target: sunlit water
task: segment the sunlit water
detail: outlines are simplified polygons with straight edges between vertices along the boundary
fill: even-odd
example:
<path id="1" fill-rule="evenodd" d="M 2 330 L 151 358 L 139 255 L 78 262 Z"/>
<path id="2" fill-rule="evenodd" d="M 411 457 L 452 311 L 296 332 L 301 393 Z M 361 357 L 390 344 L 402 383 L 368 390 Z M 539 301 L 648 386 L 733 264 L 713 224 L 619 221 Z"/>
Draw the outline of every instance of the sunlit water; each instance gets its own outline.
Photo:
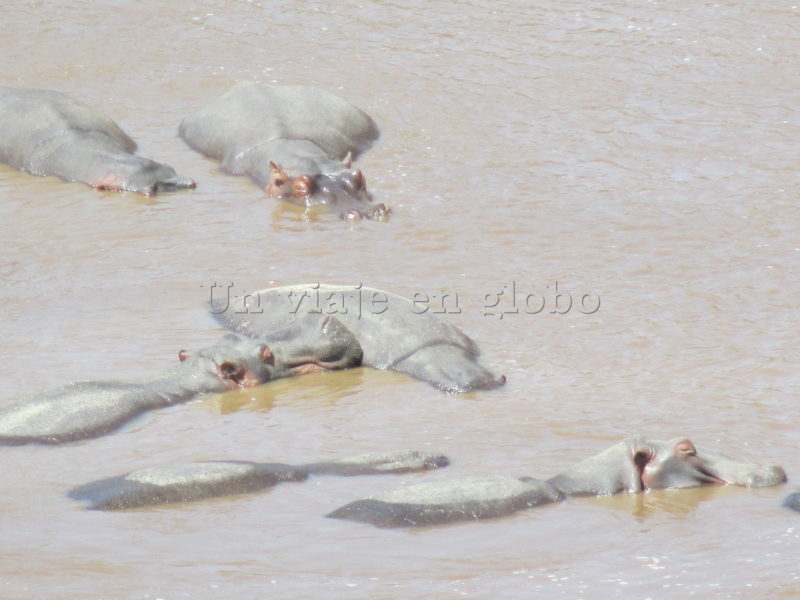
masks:
<path id="1" fill-rule="evenodd" d="M 509 378 L 506 387 L 492 392 L 450 397 L 399 374 L 360 370 L 279 382 L 250 393 L 211 398 L 147 415 L 112 436 L 67 446 L 3 448 L 0 505 L 0 597 L 5 598 L 547 598 L 791 597 L 800 592 L 799 517 L 779 506 L 800 473 L 796 405 L 800 384 L 797 349 L 800 236 L 798 193 L 800 21 L 796 4 L 615 2 L 486 3 L 314 2 L 20 2 L 4 10 L 0 30 L 5 61 L 1 84 L 58 89 L 99 107 L 138 140 L 141 153 L 198 180 L 198 190 L 149 199 L 0 170 L 2 400 L 75 379 L 146 379 L 177 360 L 178 349 L 202 347 L 221 333 L 204 309 L 212 284 L 233 284 L 233 293 L 296 282 L 361 283 L 406 295 L 448 296 L 447 317 L 478 341 L 486 364 Z M 311 221 L 189 150 L 174 133 L 182 117 L 243 79 L 316 85 L 336 92 L 373 115 L 383 136 L 359 161 L 374 195 L 394 210 L 390 222 L 350 224 L 324 217 Z M 745 460 L 783 463 L 790 483 L 774 489 L 707 489 L 568 501 L 499 520 L 418 531 L 387 531 L 321 517 L 339 505 L 401 484 L 485 473 L 547 477 L 635 432 L 664 440 L 681 434 Z M 391 477 L 327 478 L 284 484 L 263 494 L 124 513 L 88 513 L 64 494 L 73 485 L 146 467 L 208 458 L 298 462 L 372 451 L 416 448 L 445 451 L 454 463 L 442 472 Z M 580 310 L 583 297 L 600 302 L 598 311 Z"/>

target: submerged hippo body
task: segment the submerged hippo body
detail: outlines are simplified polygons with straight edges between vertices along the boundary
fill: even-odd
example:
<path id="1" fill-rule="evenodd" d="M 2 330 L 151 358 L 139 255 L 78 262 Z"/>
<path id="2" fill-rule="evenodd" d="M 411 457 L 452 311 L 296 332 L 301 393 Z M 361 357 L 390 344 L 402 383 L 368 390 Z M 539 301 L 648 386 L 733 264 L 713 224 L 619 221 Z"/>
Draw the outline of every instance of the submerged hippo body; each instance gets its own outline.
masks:
<path id="1" fill-rule="evenodd" d="M 179 134 L 193 150 L 220 161 L 222 170 L 234 175 L 247 175 L 270 196 L 285 199 L 301 206 L 327 205 L 347 219 L 386 217 L 389 211 L 383 204 L 373 204 L 366 190 L 366 182 L 360 170 L 350 168 L 350 160 L 369 147 L 379 135 L 377 128 L 370 117 L 344 100 L 321 89 L 305 86 L 279 86 L 242 82 L 211 104 L 184 119 L 179 127 Z"/>
<path id="2" fill-rule="evenodd" d="M 253 387 L 274 379 L 300 374 L 357 366 L 361 360 L 361 350 L 350 333 L 334 318 L 321 323 L 307 324 L 300 322 L 266 336 L 265 340 L 272 340 L 271 345 L 229 334 L 214 345 L 195 353 L 180 351 L 181 363 L 155 381 L 143 384 L 109 381 L 81 381 L 67 384 L 48 391 L 36 393 L 0 409 L 0 445 L 18 445 L 30 443 L 55 444 L 98 437 L 109 433 L 146 411 L 186 402 L 201 394 L 220 393 L 239 388 Z"/>
<path id="3" fill-rule="evenodd" d="M 0 86 L 0 161 L 22 171 L 41 176 L 55 176 L 65 180 L 85 183 L 97 189 L 137 192 L 149 196 L 162 192 L 196 187 L 193 180 L 180 176 L 169 166 L 135 155 L 136 143 L 110 119 L 77 100 L 56 91 L 8 88 Z"/>
<path id="4" fill-rule="evenodd" d="M 786 497 L 783 502 L 783 506 L 784 506 L 800 513 L 800 492 L 795 492 Z"/>
<path id="5" fill-rule="evenodd" d="M 445 467 L 449 461 L 442 455 L 412 451 L 392 454 L 372 454 L 295 466 L 277 463 L 260 463 L 240 461 L 220 461 L 192 463 L 145 469 L 121 476 L 96 481 L 78 487 L 68 492 L 71 497 L 88 502 L 91 509 L 108 510 L 129 509 L 162 504 L 187 502 L 228 495 L 259 492 L 284 481 L 303 481 L 310 475 L 322 474 L 347 476 L 412 472 Z"/>
<path id="6" fill-rule="evenodd" d="M 368 523 L 383 528 L 440 525 L 460 521 L 502 517 L 528 508 L 562 500 L 563 494 L 547 483 L 529 477 L 521 478 L 494 476 L 490 477 L 468 477 L 451 481 L 418 484 L 393 490 L 379 496 L 352 502 L 330 513 L 327 517 Z"/>
<path id="7" fill-rule="evenodd" d="M 475 343 L 457 328 L 430 311 L 422 311 L 411 300 L 372 288 L 309 284 L 265 289 L 236 299 L 213 300 L 211 309 L 216 319 L 227 328 L 237 333 L 259 339 L 267 332 L 286 326 L 300 319 L 316 318 L 320 320 L 333 313 L 354 335 L 363 350 L 363 364 L 377 369 L 398 371 L 427 382 L 444 391 L 459 392 L 497 387 L 505 382 L 504 376 L 495 376 L 477 363 L 479 351 Z"/>
<path id="8" fill-rule="evenodd" d="M 380 527 L 400 527 L 436 525 L 459 521 L 501 517 L 523 509 L 560 500 L 567 496 L 606 495 L 622 492 L 640 492 L 660 488 L 684 488 L 710 484 L 734 484 L 749 487 L 773 486 L 784 482 L 786 477 L 781 466 L 741 462 L 710 450 L 698 451 L 692 442 L 682 437 L 665 442 L 649 440 L 640 436 L 626 439 L 603 452 L 577 464 L 563 473 L 546 481 L 527 478 L 516 479 L 508 477 L 466 478 L 458 480 L 416 485 L 398 489 L 376 497 L 354 501 L 330 513 L 329 517 L 368 523 Z"/>

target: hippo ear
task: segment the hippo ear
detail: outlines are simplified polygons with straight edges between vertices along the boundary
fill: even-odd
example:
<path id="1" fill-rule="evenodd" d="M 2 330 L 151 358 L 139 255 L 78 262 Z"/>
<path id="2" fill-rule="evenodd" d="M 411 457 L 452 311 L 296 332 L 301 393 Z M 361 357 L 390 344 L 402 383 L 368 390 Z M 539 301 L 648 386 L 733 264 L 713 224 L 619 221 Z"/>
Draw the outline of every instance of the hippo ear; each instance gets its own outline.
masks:
<path id="1" fill-rule="evenodd" d="M 270 160 L 269 163 L 270 172 L 270 176 L 272 179 L 281 178 L 285 179 L 287 176 L 283 168 L 280 164 L 275 163 L 274 161 Z"/>
<path id="2" fill-rule="evenodd" d="M 352 155 L 352 151 L 348 151 L 348 152 L 345 157 L 341 161 L 344 166 L 349 169 L 351 167 L 352 163 L 353 156 Z"/>
<path id="3" fill-rule="evenodd" d="M 259 358 L 263 363 L 267 364 L 274 365 L 275 361 L 274 356 L 270 348 L 265 344 L 261 344 L 259 348 Z"/>
<path id="4" fill-rule="evenodd" d="M 283 190 L 288 180 L 289 179 L 284 170 L 280 165 L 271 160 L 269 162 L 270 174 L 270 178 L 265 188 L 267 195 L 271 197 L 279 197 L 283 195 Z"/>
<path id="5" fill-rule="evenodd" d="M 182 363 L 183 362 L 192 356 L 193 352 L 186 350 L 180 350 L 178 354 L 179 359 Z"/>

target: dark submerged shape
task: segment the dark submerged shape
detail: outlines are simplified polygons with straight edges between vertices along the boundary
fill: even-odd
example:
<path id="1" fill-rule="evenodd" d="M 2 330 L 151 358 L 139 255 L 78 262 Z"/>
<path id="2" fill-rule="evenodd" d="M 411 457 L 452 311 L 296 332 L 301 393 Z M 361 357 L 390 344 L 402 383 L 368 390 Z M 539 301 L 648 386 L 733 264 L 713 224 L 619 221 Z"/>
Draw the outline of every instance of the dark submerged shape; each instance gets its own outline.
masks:
<path id="1" fill-rule="evenodd" d="M 237 333 L 261 340 L 266 333 L 300 320 L 315 319 L 324 320 L 328 312 L 335 315 L 355 336 L 363 352 L 363 364 L 377 369 L 398 371 L 427 382 L 443 391 L 460 392 L 498 387 L 505 382 L 505 376 L 495 376 L 477 363 L 479 351 L 475 343 L 461 331 L 431 311 L 421 312 L 411 300 L 373 288 L 309 284 L 271 288 L 231 300 L 215 301 L 212 310 L 216 319 L 225 327 Z"/>
<path id="2" fill-rule="evenodd" d="M 303 481 L 310 475 L 322 474 L 346 476 L 403 473 L 441 468 L 448 465 L 448 459 L 441 455 L 413 451 L 401 453 L 372 454 L 295 466 L 277 463 L 261 463 L 242 461 L 219 461 L 192 463 L 145 469 L 125 475 L 92 482 L 75 488 L 68 493 L 70 497 L 88 502 L 90 509 L 107 510 L 129 509 L 171 503 L 181 503 L 222 496 L 258 492 L 284 481 Z"/>
<path id="3" fill-rule="evenodd" d="M 507 477 L 466 478 L 445 482 L 421 484 L 398 489 L 377 497 L 354 501 L 330 513 L 329 517 L 368 523 L 380 527 L 399 527 L 437 525 L 460 521 L 501 517 L 531 507 L 558 501 L 569 495 L 606 495 L 622 492 L 639 492 L 659 488 L 683 488 L 709 484 L 734 484 L 748 487 L 773 486 L 784 482 L 787 477 L 780 466 L 742 462 L 709 450 L 698 451 L 692 442 L 684 438 L 661 442 L 640 437 L 631 437 L 545 482 L 527 478 L 515 479 Z M 800 494 L 796 494 L 792 509 L 800 505 Z"/>
<path id="4" fill-rule="evenodd" d="M 326 205 L 348 220 L 386 218 L 390 211 L 382 203 L 374 204 L 366 189 L 366 181 L 360 169 L 351 169 L 351 160 L 370 146 L 379 135 L 376 125 L 368 115 L 339 97 L 321 89 L 305 86 L 279 86 L 242 81 L 217 100 L 183 120 L 178 132 L 189 146 L 207 156 L 219 160 L 224 171 L 234 175 L 247 175 L 271 197 L 281 198 L 304 207 Z"/>
<path id="5" fill-rule="evenodd" d="M 783 506 L 784 506 L 795 511 L 800 512 L 800 492 L 796 492 L 791 494 L 784 499 Z"/>
<path id="6" fill-rule="evenodd" d="M 360 365 L 361 350 L 354 338 L 337 320 L 331 318 L 321 322 L 316 320 L 312 323 L 300 321 L 264 337 L 271 345 L 228 334 L 214 345 L 195 353 L 180 351 L 181 363 L 155 381 L 141 384 L 109 381 L 79 381 L 28 396 L 0 409 L 0 445 L 18 445 L 30 443 L 55 444 L 98 437 L 111 432 L 146 411 L 186 402 L 201 394 L 219 393 L 239 388 L 253 387 L 277 378 Z"/>
<path id="7" fill-rule="evenodd" d="M 164 191 L 171 191 L 196 187 L 194 180 L 177 175 L 171 167 L 133 154 L 137 144 L 109 118 L 95 111 L 85 104 L 61 93 L 53 91 L 9 88 L 0 86 L 0 161 L 22 171 L 41 176 L 55 176 L 68 181 L 79 181 L 100 190 L 129 191 L 151 196 Z"/>

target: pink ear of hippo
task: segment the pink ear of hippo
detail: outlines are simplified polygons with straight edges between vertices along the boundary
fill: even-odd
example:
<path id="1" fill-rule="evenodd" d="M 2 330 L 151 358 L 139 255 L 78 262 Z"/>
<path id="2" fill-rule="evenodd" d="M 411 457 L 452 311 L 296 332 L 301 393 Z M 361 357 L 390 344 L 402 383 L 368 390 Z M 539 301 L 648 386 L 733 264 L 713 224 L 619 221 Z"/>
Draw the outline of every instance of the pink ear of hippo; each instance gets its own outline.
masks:
<path id="1" fill-rule="evenodd" d="M 259 349 L 259 357 L 262 362 L 267 364 L 274 365 L 275 361 L 274 356 L 270 348 L 266 344 L 262 344 Z"/>
<path id="2" fill-rule="evenodd" d="M 191 351 L 185 350 L 180 350 L 178 354 L 179 360 L 182 362 L 191 357 L 193 353 Z"/>
<path id="3" fill-rule="evenodd" d="M 267 195 L 271 197 L 278 197 L 282 195 L 284 186 L 289 179 L 282 166 L 271 160 L 269 162 L 270 178 L 268 183 L 265 188 Z"/>
<path id="4" fill-rule="evenodd" d="M 696 446 L 688 439 L 684 439 L 675 444 L 675 452 L 680 456 L 693 456 L 697 454 Z"/>

